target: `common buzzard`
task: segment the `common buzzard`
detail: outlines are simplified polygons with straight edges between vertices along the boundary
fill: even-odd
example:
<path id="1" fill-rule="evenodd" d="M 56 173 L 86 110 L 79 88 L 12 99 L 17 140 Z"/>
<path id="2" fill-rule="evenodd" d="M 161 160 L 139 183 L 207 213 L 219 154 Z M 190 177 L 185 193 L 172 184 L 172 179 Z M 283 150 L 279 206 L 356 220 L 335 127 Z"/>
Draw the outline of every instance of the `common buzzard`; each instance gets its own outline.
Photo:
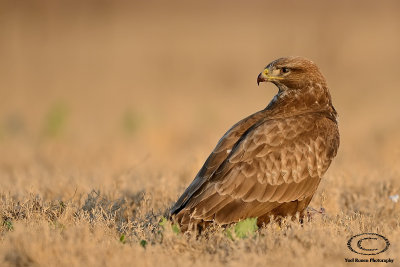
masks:
<path id="1" fill-rule="evenodd" d="M 314 62 L 301 57 L 287 57 L 274 60 L 258 75 L 257 82 L 271 82 L 279 88 L 278 92 L 266 108 L 241 120 L 224 134 L 192 182 L 170 210 L 171 217 L 180 224 L 183 231 L 214 222 L 223 225 L 239 221 L 251 217 L 257 217 L 257 224 L 268 223 L 271 216 L 278 217 L 299 214 L 303 216 L 323 176 L 337 152 L 339 145 L 339 133 L 336 119 L 337 115 L 324 77 Z"/>

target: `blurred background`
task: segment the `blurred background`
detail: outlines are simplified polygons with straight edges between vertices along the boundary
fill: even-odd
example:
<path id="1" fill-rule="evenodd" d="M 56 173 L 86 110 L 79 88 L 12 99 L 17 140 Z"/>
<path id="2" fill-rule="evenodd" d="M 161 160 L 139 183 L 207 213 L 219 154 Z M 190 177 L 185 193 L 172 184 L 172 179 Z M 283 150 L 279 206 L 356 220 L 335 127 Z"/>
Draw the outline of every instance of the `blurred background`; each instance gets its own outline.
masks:
<path id="1" fill-rule="evenodd" d="M 389 1 L 159 1 L 55 0 L 30 1 L 0 0 L 0 186 L 3 192 L 15 194 L 31 191 L 50 196 L 73 195 L 76 189 L 86 192 L 94 188 L 124 188 L 133 191 L 159 185 L 172 192 L 168 195 L 172 200 L 190 182 L 223 133 L 240 119 L 265 107 L 278 90 L 272 84 L 257 86 L 256 77 L 267 63 L 282 56 L 298 55 L 313 59 L 326 76 L 339 117 L 341 141 L 338 157 L 328 173 L 331 180 L 338 176 L 362 182 L 371 172 L 392 179 L 399 178 L 400 138 L 400 83 L 399 79 L 400 39 L 400 1 Z"/>

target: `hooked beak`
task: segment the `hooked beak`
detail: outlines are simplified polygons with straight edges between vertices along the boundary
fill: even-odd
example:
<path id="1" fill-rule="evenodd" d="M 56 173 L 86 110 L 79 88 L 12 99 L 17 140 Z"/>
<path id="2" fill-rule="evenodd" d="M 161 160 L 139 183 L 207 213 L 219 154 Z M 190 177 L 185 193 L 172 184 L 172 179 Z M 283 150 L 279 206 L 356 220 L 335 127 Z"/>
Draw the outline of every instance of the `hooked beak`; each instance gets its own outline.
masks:
<path id="1" fill-rule="evenodd" d="M 258 85 L 262 82 L 268 82 L 268 71 L 269 73 L 268 69 L 264 69 L 264 71 L 259 74 L 257 78 L 257 85 Z"/>
<path id="2" fill-rule="evenodd" d="M 260 73 L 257 78 L 257 86 L 258 84 L 258 87 L 261 82 L 265 82 L 266 80 L 266 79 L 263 75 L 263 73 Z"/>
<path id="3" fill-rule="evenodd" d="M 268 68 L 267 68 L 263 70 L 264 71 L 260 73 L 257 78 L 257 83 L 259 86 L 259 83 L 264 82 L 270 82 L 270 81 L 274 83 L 277 81 L 275 80 L 282 80 L 285 78 L 278 76 L 277 75 L 279 74 L 275 74 L 276 70 L 272 70 L 271 74 L 270 72 Z"/>

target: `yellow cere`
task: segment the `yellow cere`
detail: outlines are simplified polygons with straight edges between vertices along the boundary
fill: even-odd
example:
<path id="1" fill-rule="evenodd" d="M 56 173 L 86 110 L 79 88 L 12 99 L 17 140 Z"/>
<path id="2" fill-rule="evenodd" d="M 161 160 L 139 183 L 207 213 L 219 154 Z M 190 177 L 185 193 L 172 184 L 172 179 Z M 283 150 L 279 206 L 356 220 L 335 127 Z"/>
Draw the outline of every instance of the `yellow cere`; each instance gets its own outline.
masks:
<path id="1" fill-rule="evenodd" d="M 263 72 L 263 73 L 267 78 L 271 80 L 273 79 L 277 80 L 276 79 L 280 80 L 278 79 L 285 79 L 282 77 L 273 76 L 269 75 L 269 71 L 268 69 L 264 69 Z M 275 70 L 270 74 L 275 75 L 279 74 L 278 73 L 277 74 Z M 279 73 L 279 70 L 278 71 Z"/>

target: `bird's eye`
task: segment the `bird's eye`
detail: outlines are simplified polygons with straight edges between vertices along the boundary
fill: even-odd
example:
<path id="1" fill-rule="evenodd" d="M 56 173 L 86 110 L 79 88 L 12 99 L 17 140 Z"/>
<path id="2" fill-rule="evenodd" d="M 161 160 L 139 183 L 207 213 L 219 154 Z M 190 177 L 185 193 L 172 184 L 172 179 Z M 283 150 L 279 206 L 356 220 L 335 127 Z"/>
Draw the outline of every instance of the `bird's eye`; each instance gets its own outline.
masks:
<path id="1" fill-rule="evenodd" d="M 282 69 L 281 67 L 281 72 L 284 73 L 288 73 L 289 72 L 289 68 L 283 67 Z"/>

